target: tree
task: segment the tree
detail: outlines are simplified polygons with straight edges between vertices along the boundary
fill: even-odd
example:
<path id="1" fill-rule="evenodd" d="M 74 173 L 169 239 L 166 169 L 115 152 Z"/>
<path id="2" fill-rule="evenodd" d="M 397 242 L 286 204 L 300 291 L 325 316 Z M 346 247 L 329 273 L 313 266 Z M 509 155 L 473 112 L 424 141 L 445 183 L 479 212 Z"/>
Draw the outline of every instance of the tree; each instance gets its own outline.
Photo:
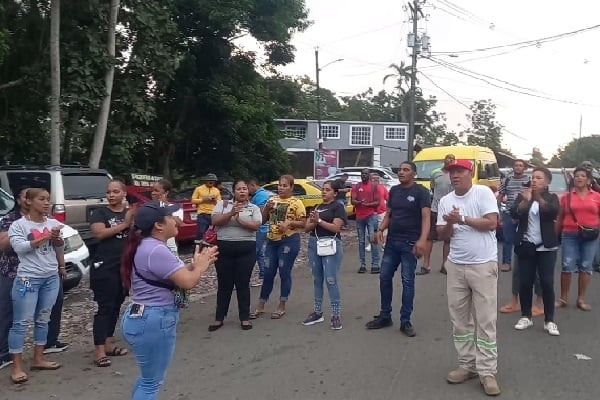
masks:
<path id="1" fill-rule="evenodd" d="M 570 167 L 576 167 L 582 162 L 587 160 L 592 162 L 596 166 L 600 165 L 600 135 L 583 136 L 581 139 L 573 139 L 566 145 L 558 150 L 551 160 L 551 166 Z"/>
<path id="2" fill-rule="evenodd" d="M 90 153 L 90 158 L 89 165 L 93 168 L 98 168 L 99 166 L 103 150 L 109 116 L 114 78 L 115 62 L 115 45 L 116 27 L 120 5 L 120 0 L 110 0 L 110 13 L 108 25 L 107 51 L 108 55 L 111 59 L 111 63 L 107 68 L 104 80 L 105 88 L 105 93 L 100 110 Z"/>
<path id="3" fill-rule="evenodd" d="M 60 103 L 60 85 L 61 81 L 60 74 L 60 0 L 51 0 L 50 28 L 50 65 L 51 85 L 50 108 L 50 162 L 54 165 L 60 165 L 60 144 L 61 126 Z"/>
<path id="4" fill-rule="evenodd" d="M 412 70 L 410 66 L 407 66 L 403 60 L 400 65 L 394 63 L 389 66 L 394 72 L 383 77 L 383 83 L 385 84 L 387 80 L 392 78 L 396 79 L 396 103 L 397 111 L 395 121 L 408 121 L 410 98 L 409 93 Z"/>
<path id="5" fill-rule="evenodd" d="M 496 106 L 489 100 L 480 100 L 474 102 L 470 107 L 472 113 L 466 116 L 472 126 L 463 132 L 468 135 L 467 144 L 472 145 L 484 146 L 496 151 L 502 151 L 501 143 L 503 126 L 496 121 Z"/>
<path id="6" fill-rule="evenodd" d="M 545 165 L 547 160 L 542 154 L 539 148 L 535 147 L 532 150 L 531 159 L 530 157 L 529 163 L 536 166 L 543 166 Z"/>

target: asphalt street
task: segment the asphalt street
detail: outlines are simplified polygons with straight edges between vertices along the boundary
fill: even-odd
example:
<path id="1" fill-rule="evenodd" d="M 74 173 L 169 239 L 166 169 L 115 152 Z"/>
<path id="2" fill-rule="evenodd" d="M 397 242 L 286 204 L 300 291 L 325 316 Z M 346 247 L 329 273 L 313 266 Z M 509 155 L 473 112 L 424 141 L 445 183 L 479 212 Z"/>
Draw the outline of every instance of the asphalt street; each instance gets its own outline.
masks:
<path id="1" fill-rule="evenodd" d="M 399 332 L 398 318 L 401 290 L 399 274 L 395 277 L 394 327 L 370 332 L 363 325 L 379 311 L 378 275 L 357 275 L 358 261 L 356 246 L 348 245 L 346 249 L 341 275 L 343 331 L 329 330 L 327 307 L 325 323 L 304 328 L 300 323 L 312 307 L 312 282 L 308 266 L 303 261 L 294 268 L 294 284 L 286 315 L 280 320 L 265 318 L 254 321 L 254 330 L 242 331 L 237 320 L 236 304 L 233 300 L 229 318 L 222 329 L 209 334 L 207 328 L 213 317 L 215 297 L 211 296 L 183 311 L 178 336 L 177 349 L 159 398 L 174 400 L 196 399 L 307 400 L 327 399 L 342 400 L 377 399 L 485 399 L 477 379 L 454 387 L 445 382 L 447 372 L 456 367 L 456 354 L 453 346 L 445 292 L 445 276 L 435 272 L 417 279 L 415 307 L 413 322 L 417 330 L 416 338 L 407 338 Z M 498 315 L 499 379 L 503 399 L 598 399 L 595 379 L 599 379 L 600 341 L 600 279 L 595 277 L 588 297 L 593 310 L 587 313 L 578 310 L 573 306 L 557 311 L 555 319 L 561 331 L 561 337 L 551 337 L 543 332 L 543 318 L 536 318 L 534 328 L 520 332 L 513 330 L 518 314 Z M 19 387 L 9 383 L 9 370 L 0 371 L 0 399 L 15 400 L 82 399 L 127 399 L 138 370 L 132 355 L 113 359 L 113 367 L 96 369 L 91 363 L 89 348 L 72 347 L 67 352 L 48 357 L 65 365 L 59 371 L 32 372 L 28 383 Z M 499 306 L 509 300 L 511 273 L 501 273 L 499 281 Z M 435 245 L 433 261 L 434 270 L 438 270 L 441 259 L 440 245 Z M 573 354 L 584 354 L 592 360 L 578 360 Z M 266 304 L 269 312 L 276 308 L 276 300 Z M 253 306 L 260 289 L 252 288 Z"/>

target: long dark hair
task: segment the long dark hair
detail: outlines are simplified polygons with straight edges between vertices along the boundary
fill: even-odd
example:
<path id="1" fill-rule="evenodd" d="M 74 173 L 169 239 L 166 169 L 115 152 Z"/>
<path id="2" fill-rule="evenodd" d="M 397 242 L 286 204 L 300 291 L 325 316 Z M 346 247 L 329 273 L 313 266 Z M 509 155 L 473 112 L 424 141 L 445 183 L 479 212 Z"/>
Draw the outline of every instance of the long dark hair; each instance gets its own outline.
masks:
<path id="1" fill-rule="evenodd" d="M 135 226 L 130 229 L 128 238 L 123 250 L 121 258 L 120 273 L 123 287 L 126 289 L 131 289 L 132 273 L 135 255 L 141 242 L 144 238 L 151 237 L 153 227 L 146 231 L 143 231 Z"/>
<path id="2" fill-rule="evenodd" d="M 20 201 L 21 193 L 30 189 L 32 187 L 28 186 L 22 186 L 13 191 L 13 193 L 14 205 L 11 211 L 12 211 L 17 218 L 21 215 L 21 206 Z"/>

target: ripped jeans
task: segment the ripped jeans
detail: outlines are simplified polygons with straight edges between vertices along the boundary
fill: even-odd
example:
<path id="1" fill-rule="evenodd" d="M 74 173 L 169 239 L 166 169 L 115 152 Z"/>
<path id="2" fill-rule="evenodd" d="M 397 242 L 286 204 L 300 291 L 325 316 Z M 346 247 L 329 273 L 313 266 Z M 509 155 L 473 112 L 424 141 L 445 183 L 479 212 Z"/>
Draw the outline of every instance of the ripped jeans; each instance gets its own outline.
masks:
<path id="1" fill-rule="evenodd" d="M 308 243 L 308 256 L 312 271 L 314 286 L 314 312 L 318 314 L 322 314 L 322 307 L 324 292 L 323 286 L 325 281 L 327 286 L 329 295 L 332 313 L 333 316 L 339 316 L 341 311 L 341 299 L 339 287 L 339 280 L 338 276 L 342 261 L 343 253 L 342 242 L 340 238 L 336 238 L 336 254 L 329 256 L 319 256 L 317 253 L 317 240 L 315 236 L 310 236 Z"/>
<path id="2" fill-rule="evenodd" d="M 267 261 L 264 272 L 264 279 L 260 294 L 260 301 L 266 303 L 273 289 L 274 281 L 278 271 L 280 276 L 281 285 L 280 292 L 280 301 L 287 301 L 291 291 L 292 283 L 291 271 L 299 252 L 301 243 L 300 234 L 297 233 L 279 240 L 267 240 L 266 249 L 266 253 Z"/>
<path id="3" fill-rule="evenodd" d="M 8 343 L 10 354 L 19 354 L 23 352 L 23 347 L 27 328 L 33 319 L 34 325 L 34 345 L 41 346 L 47 344 L 48 328 L 48 323 L 50 319 L 52 309 L 57 299 L 59 288 L 59 275 L 56 273 L 51 276 L 46 278 L 18 277 L 15 278 L 12 290 L 13 312 L 13 323 L 9 332 Z"/>

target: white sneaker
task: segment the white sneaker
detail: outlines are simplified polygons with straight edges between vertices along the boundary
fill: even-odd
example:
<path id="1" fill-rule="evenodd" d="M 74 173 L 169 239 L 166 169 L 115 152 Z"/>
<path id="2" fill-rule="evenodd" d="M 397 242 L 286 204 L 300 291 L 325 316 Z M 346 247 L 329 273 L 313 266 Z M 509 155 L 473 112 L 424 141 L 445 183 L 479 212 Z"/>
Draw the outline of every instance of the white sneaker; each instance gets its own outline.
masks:
<path id="1" fill-rule="evenodd" d="M 369 243 L 365 248 L 366 252 L 371 252 L 371 246 Z"/>
<path id="2" fill-rule="evenodd" d="M 552 322 L 548 322 L 544 324 L 544 330 L 548 332 L 549 335 L 554 336 L 559 336 L 560 334 L 556 323 Z"/>
<path id="3" fill-rule="evenodd" d="M 515 329 L 518 330 L 524 330 L 534 325 L 533 320 L 529 318 L 524 317 L 520 319 L 519 320 L 515 326 Z"/>

